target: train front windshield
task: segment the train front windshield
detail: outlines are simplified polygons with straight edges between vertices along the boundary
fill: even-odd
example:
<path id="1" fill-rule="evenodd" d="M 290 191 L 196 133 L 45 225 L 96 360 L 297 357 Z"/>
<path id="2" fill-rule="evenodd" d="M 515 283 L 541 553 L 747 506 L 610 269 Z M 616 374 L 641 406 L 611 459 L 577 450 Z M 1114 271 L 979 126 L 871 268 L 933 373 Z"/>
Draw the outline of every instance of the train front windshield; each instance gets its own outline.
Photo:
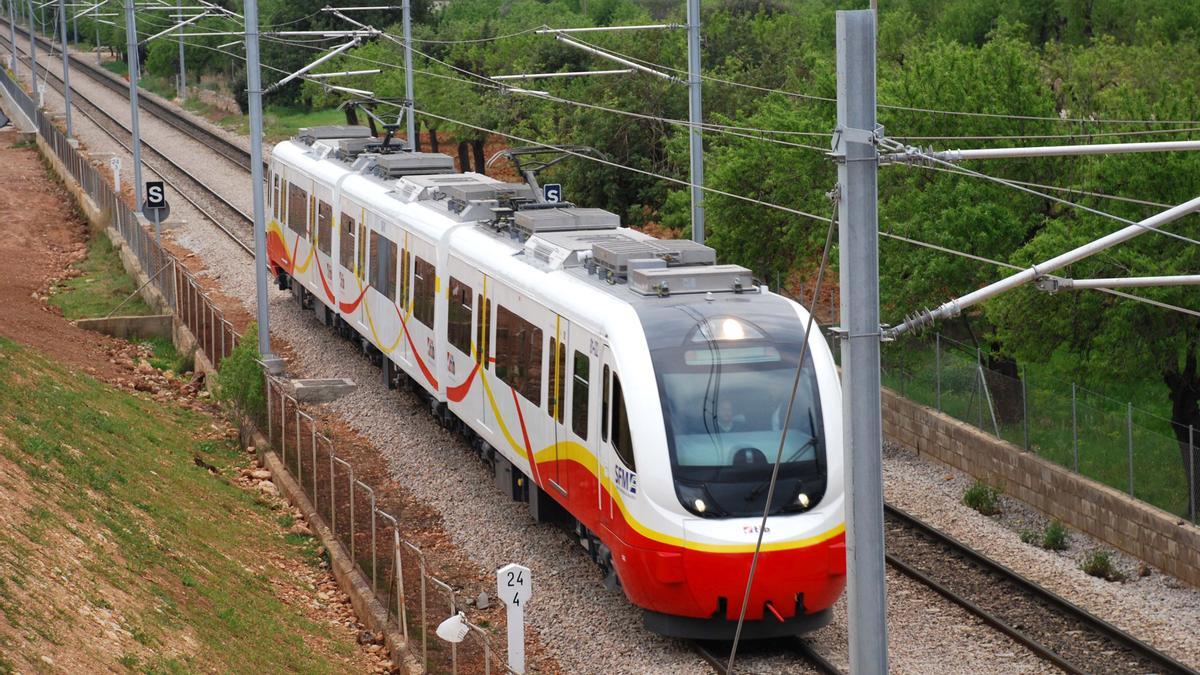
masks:
<path id="1" fill-rule="evenodd" d="M 793 398 L 792 394 L 802 343 L 773 340 L 765 331 L 749 321 L 729 316 L 701 319 L 683 343 L 651 350 L 661 397 L 677 496 L 689 511 L 703 517 L 738 517 L 762 515 L 775 461 L 783 444 L 779 473 L 771 513 L 803 512 L 815 506 L 824 494 L 826 481 L 825 447 L 819 395 L 811 354 L 807 354 Z"/>

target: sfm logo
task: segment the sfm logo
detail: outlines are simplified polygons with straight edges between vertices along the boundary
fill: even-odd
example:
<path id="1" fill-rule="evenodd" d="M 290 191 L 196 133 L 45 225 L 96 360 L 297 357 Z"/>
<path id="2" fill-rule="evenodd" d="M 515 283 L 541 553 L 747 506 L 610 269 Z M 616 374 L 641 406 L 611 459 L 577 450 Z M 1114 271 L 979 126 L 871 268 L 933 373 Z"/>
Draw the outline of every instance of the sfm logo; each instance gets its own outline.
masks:
<path id="1" fill-rule="evenodd" d="M 615 464 L 614 477 L 614 482 L 621 491 L 626 493 L 631 496 L 636 496 L 638 487 L 638 479 L 637 474 L 626 469 L 619 464 Z"/>

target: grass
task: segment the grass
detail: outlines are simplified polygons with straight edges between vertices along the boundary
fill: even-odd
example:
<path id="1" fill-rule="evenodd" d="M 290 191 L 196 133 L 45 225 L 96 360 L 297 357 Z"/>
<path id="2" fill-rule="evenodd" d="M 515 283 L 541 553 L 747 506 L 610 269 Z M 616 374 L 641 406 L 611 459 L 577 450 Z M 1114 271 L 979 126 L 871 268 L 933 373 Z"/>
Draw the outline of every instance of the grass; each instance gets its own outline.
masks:
<path id="1" fill-rule="evenodd" d="M 300 128 L 324 125 L 346 124 L 345 112 L 335 109 L 317 110 L 280 106 L 267 106 L 264 110 L 264 134 L 269 142 L 278 142 L 293 137 Z M 195 97 L 189 97 L 184 103 L 184 108 L 236 133 L 248 136 L 248 118 L 243 115 L 224 111 L 204 103 Z"/>
<path id="2" fill-rule="evenodd" d="M 1064 524 L 1058 520 L 1052 520 L 1042 531 L 1036 530 L 1024 529 L 1020 531 L 1019 536 L 1022 542 L 1031 545 L 1036 545 L 1048 550 L 1061 551 L 1067 548 L 1069 541 L 1069 534 Z"/>
<path id="3" fill-rule="evenodd" d="M 137 644 L 127 646 L 118 663 L 145 671 L 329 672 L 340 668 L 309 646 L 332 637 L 326 628 L 304 617 L 301 609 L 281 604 L 272 585 L 300 589 L 302 581 L 262 562 L 269 559 L 314 560 L 316 545 L 312 537 L 285 536 L 274 522 L 276 514 L 230 480 L 244 456 L 234 441 L 213 437 L 197 438 L 196 429 L 209 430 L 210 417 L 116 390 L 83 375 L 72 375 L 36 353 L 0 337 L 0 453 L 36 498 L 16 512 L 21 527 L 0 529 L 0 580 L 0 619 L 27 636 L 33 631 L 50 643 L 64 638 L 79 620 L 16 589 L 41 581 L 41 570 L 64 565 L 73 570 L 69 590 L 84 599 L 105 595 L 104 588 L 121 590 L 95 603 L 112 606 Z M 85 553 L 78 555 L 34 542 L 77 541 Z M 181 653 L 166 646 L 178 645 L 181 632 L 196 644 Z M 215 476 L 194 464 L 196 456 L 221 469 Z M 6 643 L 0 630 L 0 653 L 14 655 L 16 645 Z"/>
<path id="4" fill-rule="evenodd" d="M 163 337 L 151 337 L 137 342 L 151 346 L 152 354 L 148 361 L 155 369 L 172 371 L 177 374 L 185 373 L 194 370 L 194 353 L 180 354 L 170 339 Z"/>
<path id="5" fill-rule="evenodd" d="M 89 242 L 87 258 L 74 266 L 82 272 L 80 276 L 60 282 L 52 291 L 50 303 L 60 308 L 68 320 L 105 316 L 136 290 L 135 281 L 125 273 L 117 250 L 104 233 L 94 233 Z M 151 315 L 155 313 L 139 296 L 135 296 L 119 308 L 119 314 L 129 316 Z"/>
<path id="6" fill-rule="evenodd" d="M 1120 490 L 1130 491 L 1130 440 L 1126 401 L 1133 401 L 1133 496 L 1171 513 L 1184 514 L 1187 508 L 1187 483 L 1179 448 L 1171 430 L 1169 400 L 1157 374 L 1147 373 L 1145 378 L 1106 382 L 1080 382 L 1072 416 L 1072 382 L 1074 369 L 1069 355 L 1056 353 L 1043 364 L 1028 364 L 1025 371 L 1027 401 L 1022 401 L 1021 382 L 993 372 L 987 376 L 992 405 L 981 393 L 976 357 L 943 343 L 940 368 L 941 382 L 939 397 L 937 356 L 933 343 L 910 340 L 885 349 L 883 384 L 924 406 L 939 407 L 944 413 L 990 432 L 1024 448 L 1027 428 L 1030 451 L 1068 468 L 1075 469 L 1077 447 L 1079 473 Z M 994 423 L 990 409 L 998 411 Z"/>
<path id="7" fill-rule="evenodd" d="M 984 515 L 991 516 L 1000 512 L 999 498 L 1001 493 L 1000 489 L 977 480 L 974 484 L 967 488 L 963 497 L 964 504 Z"/>
<path id="8" fill-rule="evenodd" d="M 1089 575 L 1109 581 L 1123 581 L 1126 577 L 1114 566 L 1111 552 L 1103 549 L 1095 549 L 1087 553 L 1079 568 Z"/>

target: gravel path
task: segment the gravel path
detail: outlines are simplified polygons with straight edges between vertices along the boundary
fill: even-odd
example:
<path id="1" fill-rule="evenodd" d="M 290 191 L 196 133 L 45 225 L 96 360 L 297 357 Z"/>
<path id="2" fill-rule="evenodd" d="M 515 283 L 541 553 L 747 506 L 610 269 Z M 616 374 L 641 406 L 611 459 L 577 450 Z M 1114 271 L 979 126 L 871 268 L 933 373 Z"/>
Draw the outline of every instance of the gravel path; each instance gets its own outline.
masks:
<path id="1" fill-rule="evenodd" d="M 439 429 L 417 398 L 388 391 L 379 382 L 378 371 L 354 349 L 319 326 L 310 312 L 301 312 L 288 294 L 271 291 L 272 333 L 289 344 L 296 354 L 289 370 L 311 377 L 349 377 L 361 385 L 355 393 L 330 405 L 386 457 L 398 481 L 455 527 L 449 533 L 454 544 L 484 571 L 517 560 L 530 567 L 538 580 L 538 592 L 526 615 L 548 653 L 570 672 L 708 672 L 707 666 L 683 643 L 650 635 L 641 628 L 640 614 L 619 594 L 603 590 L 599 572 L 567 534 L 555 528 L 534 525 L 523 505 L 506 501 L 493 487 L 490 476 L 461 440 Z M 894 672 L 1048 672 L 1047 666 L 1010 640 L 977 623 L 968 614 L 907 579 L 889 572 L 889 641 Z M 252 268 L 241 250 L 179 199 L 179 226 L 167 235 L 202 259 L 225 293 L 242 301 L 247 311 L 253 311 L 254 283 Z M 187 137 L 144 114 L 141 125 L 143 136 L 192 166 L 199 177 L 233 203 L 251 208 L 246 177 L 220 158 L 198 161 L 203 150 Z M 939 491 L 945 468 L 915 465 L 890 454 L 886 467 L 890 499 L 938 525 L 969 518 L 969 513 L 939 520 L 900 498 L 902 493 L 945 513 L 956 512 L 958 495 Z M 822 653 L 845 667 L 847 626 L 844 598 L 836 607 L 833 624 L 812 636 L 813 645 Z M 128 102 L 75 72 L 71 85 L 93 100 L 128 119 Z M 1184 645 L 1196 633 L 1194 620 L 1184 629 L 1169 618 L 1158 619 L 1163 646 Z M 77 136 L 95 152 L 117 152 L 113 142 L 77 115 Z M 788 672 L 794 669 L 786 660 L 766 658 L 753 672 Z M 1128 613 L 1130 598 L 1105 603 L 1110 620 L 1118 608 Z M 47 91 L 47 106 L 61 110 L 61 99 Z M 132 180 L 131 159 L 123 158 L 124 181 Z M 1149 617 L 1155 602 L 1139 601 Z M 1195 616 L 1199 602 L 1187 610 Z"/>

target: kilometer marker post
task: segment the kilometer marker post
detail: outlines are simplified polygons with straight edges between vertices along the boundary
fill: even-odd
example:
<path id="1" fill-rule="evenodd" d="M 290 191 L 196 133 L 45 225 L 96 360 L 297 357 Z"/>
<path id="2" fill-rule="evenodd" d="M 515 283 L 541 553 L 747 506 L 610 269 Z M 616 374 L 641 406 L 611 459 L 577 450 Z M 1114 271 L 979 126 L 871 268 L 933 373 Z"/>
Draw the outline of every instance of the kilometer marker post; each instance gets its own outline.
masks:
<path id="1" fill-rule="evenodd" d="M 529 568 L 513 563 L 500 568 L 497 572 L 497 595 L 504 603 L 506 607 L 508 646 L 508 667 L 513 673 L 525 674 L 525 649 L 524 608 L 531 596 L 531 574 Z"/>

